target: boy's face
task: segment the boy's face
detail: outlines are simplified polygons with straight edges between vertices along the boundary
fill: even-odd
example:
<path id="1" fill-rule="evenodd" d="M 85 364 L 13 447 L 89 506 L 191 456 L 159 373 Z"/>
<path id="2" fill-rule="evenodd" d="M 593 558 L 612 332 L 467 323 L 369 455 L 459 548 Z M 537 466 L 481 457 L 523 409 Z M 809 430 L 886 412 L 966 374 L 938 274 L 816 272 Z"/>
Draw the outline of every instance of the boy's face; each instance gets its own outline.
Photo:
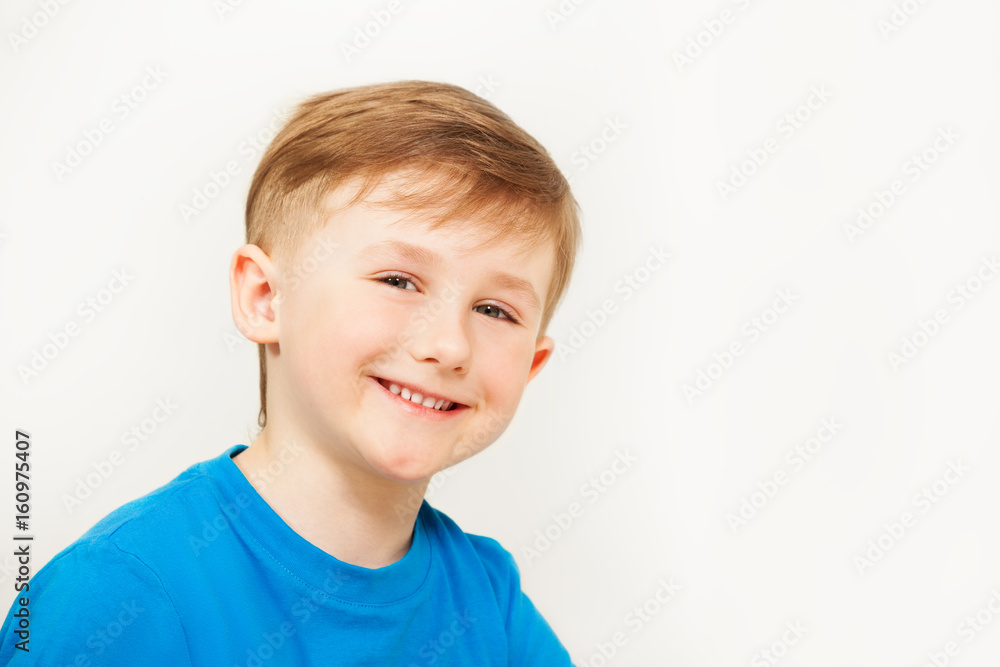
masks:
<path id="1" fill-rule="evenodd" d="M 524 252 L 513 242 L 485 249 L 475 247 L 480 238 L 459 226 L 431 231 L 424 222 L 398 221 L 404 214 L 355 205 L 335 215 L 326 226 L 302 244 L 291 264 L 282 270 L 275 318 L 279 357 L 268 367 L 268 419 L 344 462 L 362 471 L 401 481 L 418 481 L 477 453 L 497 439 L 512 418 L 527 382 L 538 373 L 553 351 L 553 340 L 537 336 L 546 294 L 554 269 L 554 252 L 551 244 Z M 422 405 L 413 402 L 415 392 L 423 397 Z"/>

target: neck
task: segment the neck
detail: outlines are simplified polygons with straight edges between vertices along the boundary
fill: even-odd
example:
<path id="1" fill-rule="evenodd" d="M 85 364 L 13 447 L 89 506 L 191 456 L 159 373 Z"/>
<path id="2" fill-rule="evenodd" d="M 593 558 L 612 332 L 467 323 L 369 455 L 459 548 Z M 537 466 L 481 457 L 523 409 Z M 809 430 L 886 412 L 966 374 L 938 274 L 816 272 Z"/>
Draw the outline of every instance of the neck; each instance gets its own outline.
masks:
<path id="1" fill-rule="evenodd" d="M 387 566 L 401 559 L 409 550 L 417 514 L 429 481 L 405 482 L 373 478 L 335 459 L 306 440 L 286 437 L 276 437 L 265 428 L 249 447 L 233 459 L 237 466 L 271 508 L 300 536 L 332 556 L 344 562 L 371 569 Z"/>

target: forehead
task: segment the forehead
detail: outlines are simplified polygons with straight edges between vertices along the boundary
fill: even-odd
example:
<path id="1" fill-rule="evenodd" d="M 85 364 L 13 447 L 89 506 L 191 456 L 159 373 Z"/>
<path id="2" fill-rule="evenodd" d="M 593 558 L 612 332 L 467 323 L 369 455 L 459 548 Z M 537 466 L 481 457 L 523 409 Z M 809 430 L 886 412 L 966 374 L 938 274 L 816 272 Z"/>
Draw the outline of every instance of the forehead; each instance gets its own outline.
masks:
<path id="1" fill-rule="evenodd" d="M 377 210 L 362 206 L 347 211 L 329 222 L 343 234 L 346 249 L 356 260 L 371 262 L 405 260 L 408 264 L 432 268 L 459 267 L 467 273 L 487 273 L 497 277 L 502 273 L 529 275 L 544 283 L 540 288 L 546 287 L 555 263 L 554 246 L 548 241 L 538 244 L 510 235 L 491 234 L 475 221 L 454 220 L 443 223 L 408 217 L 405 212 Z"/>
<path id="2" fill-rule="evenodd" d="M 548 228 L 537 214 L 520 205 L 514 206 L 504 204 L 476 206 L 448 200 L 440 178 L 432 182 L 425 178 L 410 178 L 397 173 L 380 179 L 360 201 L 354 201 L 365 183 L 359 178 L 352 179 L 326 195 L 322 207 L 325 212 L 323 226 L 343 237 L 370 241 L 374 239 L 407 239 L 413 244 L 425 243 L 448 246 L 452 252 L 464 256 L 500 255 L 509 259 L 526 259 L 541 254 L 549 254 L 554 261 L 555 245 Z M 421 195 L 438 192 L 444 200 L 435 200 L 422 207 L 406 206 L 411 194 L 426 187 Z M 413 201 L 427 201 L 426 196 L 416 196 Z M 448 216 L 453 211 L 466 214 Z"/>

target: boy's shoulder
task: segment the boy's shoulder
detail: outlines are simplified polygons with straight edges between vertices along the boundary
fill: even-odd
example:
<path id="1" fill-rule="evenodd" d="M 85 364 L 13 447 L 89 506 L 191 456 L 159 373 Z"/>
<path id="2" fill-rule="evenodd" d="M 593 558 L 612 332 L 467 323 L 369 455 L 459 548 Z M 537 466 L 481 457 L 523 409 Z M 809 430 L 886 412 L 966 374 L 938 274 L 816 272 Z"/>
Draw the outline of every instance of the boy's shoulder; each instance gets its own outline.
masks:
<path id="1" fill-rule="evenodd" d="M 449 551 L 459 544 L 471 546 L 475 559 L 487 576 L 498 598 L 503 600 L 514 591 L 520 590 L 520 571 L 512 553 L 507 550 L 499 541 L 491 537 L 478 534 L 465 532 L 453 519 L 442 511 L 433 507 L 425 501 L 420 511 L 430 532 L 439 527 L 443 535 L 441 539 L 437 540 L 438 544 L 447 544 Z M 449 561 L 453 554 L 447 552 L 438 555 Z M 458 557 L 467 560 L 471 554 L 466 552 Z"/>
<path id="2" fill-rule="evenodd" d="M 33 577 L 31 588 L 51 593 L 51 587 L 69 587 L 81 591 L 102 585 L 130 583 L 135 586 L 162 589 L 162 595 L 169 597 L 169 575 L 191 571 L 190 564 L 199 557 L 201 549 L 219 534 L 219 528 L 227 528 L 229 519 L 249 503 L 248 497 L 223 498 L 215 481 L 226 458 L 243 445 L 237 445 L 213 458 L 192 464 L 166 483 L 112 510 L 50 559 Z M 203 565 L 211 567 L 209 560 L 202 560 Z"/>
<path id="3" fill-rule="evenodd" d="M 211 460 L 194 464 L 162 486 L 110 512 L 38 570 L 25 589 L 32 606 L 30 664 L 95 664 L 91 659 L 99 655 L 109 661 L 101 664 L 149 664 L 137 662 L 132 647 L 141 646 L 160 653 L 166 664 L 191 664 L 181 613 L 176 604 L 175 589 L 163 575 L 185 568 L 184 542 L 192 532 L 194 518 L 209 501 Z M 9 641 L 16 629 L 12 606 L 0 629 L 0 665 L 12 660 L 13 644 Z M 129 643 L 117 638 L 128 627 Z M 36 617 L 35 610 L 45 610 Z"/>

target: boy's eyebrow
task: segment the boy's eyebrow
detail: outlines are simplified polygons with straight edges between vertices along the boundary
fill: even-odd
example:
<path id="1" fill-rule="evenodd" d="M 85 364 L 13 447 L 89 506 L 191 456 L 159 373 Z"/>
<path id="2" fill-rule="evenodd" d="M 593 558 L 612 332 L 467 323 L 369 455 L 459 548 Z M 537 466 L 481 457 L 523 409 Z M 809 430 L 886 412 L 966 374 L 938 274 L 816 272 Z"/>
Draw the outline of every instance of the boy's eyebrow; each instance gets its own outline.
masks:
<path id="1" fill-rule="evenodd" d="M 359 252 L 359 256 L 364 259 L 372 259 L 386 257 L 401 257 L 422 264 L 436 265 L 441 263 L 441 256 L 429 249 L 399 240 L 383 240 L 370 245 Z"/>
<path id="2" fill-rule="evenodd" d="M 366 247 L 357 254 L 364 259 L 372 259 L 384 257 L 401 257 L 419 264 L 432 265 L 440 265 L 443 261 L 439 254 L 427 248 L 399 240 L 390 239 L 377 242 Z M 534 309 L 540 310 L 540 299 L 529 281 L 514 275 L 500 271 L 492 271 L 488 276 L 489 281 L 496 284 L 500 288 L 520 293 Z"/>
<path id="3" fill-rule="evenodd" d="M 497 284 L 499 288 L 517 292 L 523 295 L 524 297 L 535 310 L 540 310 L 540 301 L 531 283 L 524 279 L 511 274 L 498 271 L 494 271 L 489 274 L 489 281 Z"/>

